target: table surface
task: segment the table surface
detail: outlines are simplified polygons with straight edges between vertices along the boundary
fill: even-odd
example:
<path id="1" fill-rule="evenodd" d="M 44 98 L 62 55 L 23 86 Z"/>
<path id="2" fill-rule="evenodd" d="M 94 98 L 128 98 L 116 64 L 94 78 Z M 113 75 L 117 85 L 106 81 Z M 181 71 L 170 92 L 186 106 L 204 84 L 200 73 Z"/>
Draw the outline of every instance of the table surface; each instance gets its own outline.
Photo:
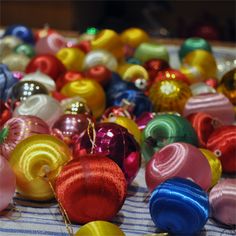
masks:
<path id="1" fill-rule="evenodd" d="M 57 204 L 55 201 L 41 203 L 27 200 L 16 194 L 13 201 L 15 208 L 14 210 L 10 205 L 7 209 L 0 213 L 0 236 L 11 236 L 15 235 L 19 236 L 28 235 L 57 235 L 59 236 L 68 235 L 65 225 Z M 149 214 L 148 201 L 149 200 L 148 191 L 145 184 L 144 171 L 144 164 L 143 164 L 137 176 L 128 190 L 128 195 L 122 208 L 115 218 L 111 221 L 118 225 L 119 225 L 126 235 L 129 236 L 143 235 L 147 233 L 152 233 L 159 232 L 154 225 Z M 228 229 L 222 227 L 210 218 L 207 223 L 198 235 L 200 236 L 219 236 L 236 235 L 236 230 Z M 229 59 L 235 59 L 236 51 L 234 47 L 225 47 L 219 46 L 213 47 L 213 50 L 216 60 Z M 177 53 L 179 47 L 174 44 L 170 45 L 166 44 L 170 54 L 170 65 L 175 68 L 179 68 L 179 63 Z M 79 229 L 80 225 L 72 225 L 74 233 Z"/>

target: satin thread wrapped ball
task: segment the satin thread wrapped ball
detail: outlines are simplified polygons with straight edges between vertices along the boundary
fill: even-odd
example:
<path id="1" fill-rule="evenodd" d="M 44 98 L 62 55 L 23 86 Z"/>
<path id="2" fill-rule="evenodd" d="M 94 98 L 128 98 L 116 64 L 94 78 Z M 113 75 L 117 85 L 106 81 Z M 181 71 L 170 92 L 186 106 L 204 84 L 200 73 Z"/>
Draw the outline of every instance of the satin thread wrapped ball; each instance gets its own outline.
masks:
<path id="1" fill-rule="evenodd" d="M 28 116 L 24 115 L 26 116 L 20 116 L 14 117 L 10 119 L 5 123 L 0 131 L 0 149 L 1 153 L 5 158 L 9 159 L 11 153 L 19 142 L 28 137 L 37 134 L 49 134 L 50 132 L 48 125 L 42 120 L 39 118 L 35 116 Z"/>
<path id="2" fill-rule="evenodd" d="M 57 198 L 67 213 L 68 217 L 72 222 L 83 223 L 83 224 L 91 221 L 100 220 L 110 220 L 118 213 L 124 202 L 126 195 L 126 181 L 123 173 L 116 163 L 104 156 L 100 155 L 87 155 L 78 157 L 78 160 L 74 160 L 68 163 L 62 170 L 56 181 L 56 192 Z"/>
<path id="3" fill-rule="evenodd" d="M 154 83 L 151 87 L 149 93 L 149 97 L 152 102 L 154 107 L 154 111 L 158 112 L 169 111 L 175 111 L 181 114 L 182 114 L 185 105 L 187 101 L 191 96 L 191 91 L 187 84 L 184 83 L 180 81 L 174 80 L 165 80 Z"/>
<path id="4" fill-rule="evenodd" d="M 138 59 L 143 63 L 151 59 L 160 59 L 164 60 L 168 62 L 169 60 L 169 55 L 167 50 L 166 47 L 160 44 L 154 43 L 141 43 L 136 49 L 134 55 L 134 57 Z"/>
<path id="5" fill-rule="evenodd" d="M 107 108 L 102 116 L 101 121 L 104 122 L 108 119 L 112 118 L 113 117 L 121 117 L 119 116 L 130 118 L 128 119 L 133 119 L 134 117 L 134 116 L 130 110 L 125 107 L 117 106 L 111 106 Z"/>
<path id="6" fill-rule="evenodd" d="M 192 84 L 190 87 L 191 91 L 193 95 L 194 96 L 203 94 L 212 93 L 216 93 L 216 90 L 212 87 L 203 82 L 199 82 Z"/>
<path id="7" fill-rule="evenodd" d="M 16 179 L 15 175 L 12 170 L 8 162 L 4 157 L 0 155 L 0 190 L 1 188 L 0 195 L 0 212 L 6 208 L 8 208 L 7 207 L 11 201 L 14 195 L 16 187 Z"/>
<path id="8" fill-rule="evenodd" d="M 29 44 L 21 44 L 19 45 L 14 48 L 14 52 L 16 52 L 18 54 L 22 54 L 30 58 L 34 56 L 35 56 L 35 51 L 33 47 L 34 46 L 32 46 Z"/>
<path id="9" fill-rule="evenodd" d="M 208 41 L 202 38 L 194 37 L 193 38 L 189 38 L 184 41 L 180 48 L 179 53 L 179 57 L 181 61 L 182 61 L 185 56 L 192 51 L 199 49 L 205 50 L 211 53 L 212 53 L 211 45 L 210 45 Z"/>
<path id="10" fill-rule="evenodd" d="M 236 179 L 231 179 L 227 178 L 229 179 L 223 179 L 216 185 L 213 188 L 210 192 L 209 199 L 211 207 L 212 217 L 218 221 L 219 222 L 226 225 L 231 226 L 236 225 Z"/>
<path id="11" fill-rule="evenodd" d="M 234 121 L 234 108 L 233 106 L 228 99 L 222 94 L 216 93 L 212 93 L 214 94 L 204 94 L 193 96 L 189 99 L 185 105 L 183 113 L 183 116 L 187 116 L 193 113 L 202 112 L 208 113 L 210 115 L 220 120 L 223 124 L 228 125 L 232 124 Z"/>
<path id="12" fill-rule="evenodd" d="M 147 162 L 153 155 L 153 154 L 161 148 L 169 144 L 177 142 L 183 142 L 191 144 L 198 147 L 198 140 L 196 132 L 188 121 L 188 120 L 180 116 L 175 115 L 171 114 L 161 114 L 163 115 L 158 115 L 153 118 L 146 126 L 146 127 L 142 133 L 142 154 Z"/>
<path id="13" fill-rule="evenodd" d="M 206 147 L 207 142 L 209 137 L 214 131 L 214 130 L 223 125 L 221 121 L 220 121 L 216 118 L 204 112 L 199 112 L 191 114 L 190 115 L 186 117 L 192 125 L 197 134 L 200 147 Z"/>
<path id="14" fill-rule="evenodd" d="M 210 207 L 208 197 L 206 193 L 196 184 L 190 180 L 179 178 L 174 178 L 166 181 L 156 188 L 153 192 L 150 199 L 149 206 L 151 216 L 154 223 L 158 228 L 166 232 L 176 235 L 192 235 L 197 233 L 201 230 L 208 220 Z"/>
<path id="15" fill-rule="evenodd" d="M 92 67 L 101 65 L 106 67 L 110 70 L 112 71 L 116 71 L 118 64 L 117 60 L 113 54 L 106 50 L 102 49 L 97 49 L 92 51 L 91 51 L 87 54 L 86 55 L 83 61 L 83 68 L 84 70 L 88 69 Z"/>
<path id="16" fill-rule="evenodd" d="M 144 112 L 142 115 L 135 119 L 135 121 L 138 126 L 138 127 L 141 131 L 144 130 L 148 123 L 150 121 L 155 117 L 155 113 L 151 112 Z"/>
<path id="17" fill-rule="evenodd" d="M 117 124 L 113 123 L 100 123 L 94 127 L 89 127 L 89 129 L 81 139 L 74 146 L 73 153 L 77 156 L 83 155 L 85 153 L 101 154 L 105 155 L 117 163 L 124 173 L 128 183 L 131 183 L 136 176 L 140 167 L 141 161 L 141 156 L 139 150 L 139 146 L 133 136 L 129 133 L 127 129 Z"/>
<path id="18" fill-rule="evenodd" d="M 37 200 L 41 201 L 48 200 L 54 197 L 54 194 L 50 186 L 49 181 L 53 184 L 56 178 L 59 174 L 63 165 L 65 165 L 72 157 L 69 149 L 65 143 L 54 137 L 50 135 L 41 134 L 37 134 L 27 138 L 18 144 L 11 154 L 9 161 L 12 168 L 16 176 L 17 189 L 21 195 L 25 197 L 33 200 Z"/>
<path id="19" fill-rule="evenodd" d="M 80 71 L 82 70 L 84 58 L 85 57 L 84 52 L 77 48 L 63 48 L 59 50 L 56 55 L 58 59 L 62 62 L 67 69 L 67 70 Z"/>
<path id="20" fill-rule="evenodd" d="M 120 230 L 118 226 L 109 222 L 103 221 L 92 221 L 94 222 L 90 222 L 83 226 L 76 232 L 75 236 L 105 236 L 109 235 L 120 236 L 125 236 L 125 234 Z"/>
<path id="21" fill-rule="evenodd" d="M 212 177 L 211 186 L 212 187 L 217 184 L 217 183 L 221 177 L 222 172 L 222 168 L 221 163 L 218 157 L 212 152 L 206 149 L 203 149 L 201 148 L 199 149 L 202 153 L 207 159 L 209 163 L 210 164 Z"/>
<path id="22" fill-rule="evenodd" d="M 140 44 L 145 42 L 149 41 L 149 35 L 143 30 L 139 28 L 128 28 L 122 32 L 120 36 L 122 41 L 126 44 L 134 48 L 138 47 Z"/>
<path id="23" fill-rule="evenodd" d="M 94 80 L 88 79 L 80 79 L 82 80 L 75 81 L 68 83 L 62 88 L 61 93 L 66 96 L 71 97 L 75 96 L 79 96 L 85 99 L 88 106 L 92 111 L 93 115 L 97 118 L 101 116 L 105 109 L 105 105 L 106 101 L 105 93 L 102 87 L 99 83 Z M 96 99 L 94 99 L 94 94 L 96 94 Z"/>
<path id="24" fill-rule="evenodd" d="M 211 187 L 212 176 L 211 169 L 210 165 L 208 161 L 199 149 L 190 144 L 186 143 L 181 143 L 177 142 L 168 145 L 164 147 L 153 155 L 152 159 L 147 163 L 145 173 L 145 178 L 148 189 L 151 191 L 157 186 L 166 180 L 176 176 L 179 177 L 189 179 L 193 181 L 206 191 Z M 201 170 L 201 175 L 199 175 L 199 170 Z M 194 168 L 191 167 L 194 163 Z"/>
<path id="25" fill-rule="evenodd" d="M 216 129 L 210 136 L 207 142 L 207 149 L 211 150 L 214 154 L 216 154 L 221 162 L 222 166 L 223 172 L 231 173 L 235 173 L 236 171 L 236 154 L 235 156 L 236 150 L 236 144 L 235 146 L 236 140 L 236 126 L 232 125 L 227 125 L 229 126 L 222 126 Z"/>
<path id="26" fill-rule="evenodd" d="M 63 114 L 62 107 L 61 109 L 60 103 L 53 98 L 47 95 L 39 94 L 38 95 L 34 95 L 28 98 L 17 107 L 15 109 L 13 113 L 14 118 L 15 117 L 21 115 L 33 115 L 38 117 L 45 121 L 50 127 L 51 127 L 58 118 L 59 116 Z"/>

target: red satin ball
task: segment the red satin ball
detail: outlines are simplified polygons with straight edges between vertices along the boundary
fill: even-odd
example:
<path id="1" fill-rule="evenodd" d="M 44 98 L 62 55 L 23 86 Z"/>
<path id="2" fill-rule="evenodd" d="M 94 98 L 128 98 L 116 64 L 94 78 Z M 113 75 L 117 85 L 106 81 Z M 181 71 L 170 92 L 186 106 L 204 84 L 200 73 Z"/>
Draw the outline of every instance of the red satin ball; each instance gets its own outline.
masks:
<path id="1" fill-rule="evenodd" d="M 84 78 L 84 76 L 82 72 L 68 71 L 66 72 L 60 76 L 58 78 L 56 82 L 57 90 L 59 90 L 60 91 L 64 85 L 70 82 L 78 80 Z"/>
<path id="2" fill-rule="evenodd" d="M 187 77 L 182 73 L 178 70 L 173 69 L 169 68 L 169 69 L 164 70 L 157 73 L 157 75 L 154 79 L 154 83 L 160 81 L 164 80 L 168 80 L 172 79 L 175 80 L 179 80 L 189 85 L 190 85 L 190 83 Z"/>
<path id="3" fill-rule="evenodd" d="M 205 82 L 205 83 L 215 89 L 217 88 L 218 84 L 218 80 L 215 78 L 208 78 Z"/>
<path id="4" fill-rule="evenodd" d="M 141 162 L 141 158 L 140 153 L 139 146 L 133 136 L 129 133 L 127 129 L 117 124 L 113 123 L 100 123 L 95 126 L 95 128 L 91 128 L 85 134 L 79 142 L 74 145 L 74 150 L 75 157 L 85 153 L 102 154 L 107 156 L 111 159 L 117 163 L 124 173 L 128 183 L 131 183 L 136 176 L 138 172 Z"/>
<path id="5" fill-rule="evenodd" d="M 221 121 L 214 117 L 209 114 L 202 112 L 197 112 L 199 113 L 194 113 L 188 116 L 187 118 L 190 122 L 195 130 L 197 134 L 200 147 L 206 148 L 204 147 L 206 147 L 209 136 L 214 132 L 214 130 L 223 125 Z"/>
<path id="6" fill-rule="evenodd" d="M 85 223 L 97 220 L 111 220 L 118 212 L 121 208 L 125 200 L 127 187 L 125 178 L 122 172 L 116 163 L 104 156 L 98 155 L 87 155 L 79 157 L 79 158 L 68 163 L 62 170 L 56 181 L 55 188 L 56 186 L 56 195 L 58 200 L 66 212 L 69 218 L 72 222 Z"/>
<path id="7" fill-rule="evenodd" d="M 85 71 L 85 77 L 90 78 L 95 80 L 103 86 L 107 85 L 111 78 L 112 74 L 112 72 L 104 66 L 102 65 L 96 65 L 98 66 L 94 66 Z"/>
<path id="8" fill-rule="evenodd" d="M 0 100 L 0 129 L 1 127 L 7 120 L 11 118 L 12 114 L 10 105 L 6 102 L 2 102 L 4 101 Z"/>
<path id="9" fill-rule="evenodd" d="M 81 41 L 80 43 L 70 46 L 73 48 L 77 48 L 81 50 L 86 54 L 91 51 L 91 42 L 87 40 L 83 40 L 85 41 Z"/>
<path id="10" fill-rule="evenodd" d="M 102 116 L 101 121 L 104 121 L 108 119 L 108 118 L 122 116 L 122 117 L 126 117 L 132 119 L 134 118 L 134 115 L 124 107 L 117 106 L 113 106 L 108 108 L 107 108 Z"/>
<path id="11" fill-rule="evenodd" d="M 84 134 L 87 130 L 89 123 L 92 123 L 91 119 L 88 115 L 82 114 L 75 115 L 69 114 L 64 114 L 56 121 L 52 127 L 52 129 L 51 134 L 62 140 L 67 144 L 69 145 L 73 145 L 73 143 L 79 140 Z"/>
<path id="12" fill-rule="evenodd" d="M 231 173 L 235 173 L 236 171 L 236 126 L 230 125 L 226 126 L 222 126 L 217 129 L 212 133 L 207 142 L 207 149 L 208 149 L 215 153 L 219 158 L 221 162 L 223 171 L 226 172 Z"/>
<path id="13" fill-rule="evenodd" d="M 56 100 L 60 102 L 61 101 L 64 99 L 69 98 L 66 96 L 61 94 L 60 92 L 56 91 L 52 91 L 51 94 L 52 97 L 56 99 Z"/>
<path id="14" fill-rule="evenodd" d="M 35 56 L 29 63 L 26 68 L 25 72 L 28 73 L 32 73 L 38 70 L 39 70 L 43 73 L 48 75 L 54 79 L 56 81 L 59 76 L 64 73 L 65 73 L 66 69 L 62 63 L 53 55 L 46 54 L 42 54 L 42 55 Z"/>
<path id="15" fill-rule="evenodd" d="M 159 59 L 151 59 L 147 61 L 143 64 L 144 68 L 148 71 L 149 77 L 152 80 L 157 76 L 158 72 L 162 71 L 169 68 L 169 65 L 167 61 Z"/>

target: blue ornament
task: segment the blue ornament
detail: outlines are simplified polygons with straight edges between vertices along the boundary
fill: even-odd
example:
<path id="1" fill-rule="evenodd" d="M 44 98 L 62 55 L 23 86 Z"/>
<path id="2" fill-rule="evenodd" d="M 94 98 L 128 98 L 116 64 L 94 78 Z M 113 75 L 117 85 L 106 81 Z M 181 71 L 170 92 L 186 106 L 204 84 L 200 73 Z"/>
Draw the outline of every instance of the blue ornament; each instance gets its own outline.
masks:
<path id="1" fill-rule="evenodd" d="M 31 29 L 23 25 L 10 25 L 6 30 L 3 36 L 3 37 L 9 35 L 15 36 L 15 37 L 19 38 L 26 43 L 33 44 L 34 44 L 34 37 L 33 33 Z"/>
<path id="2" fill-rule="evenodd" d="M 164 182 L 155 189 L 152 194 L 150 199 L 149 206 L 151 216 L 154 223 L 160 230 L 170 233 L 174 235 L 187 235 L 189 236 L 197 233 L 203 228 L 207 221 L 209 216 L 209 211 L 210 207 L 207 193 L 202 190 L 199 186 L 190 180 L 176 177 L 168 180 Z"/>
<path id="3" fill-rule="evenodd" d="M 9 71 L 8 67 L 4 64 L 0 64 L 0 99 L 4 100 L 5 102 L 8 99 L 9 95 L 14 84 L 16 84 L 18 81 L 18 79 L 14 77 L 12 73 Z"/>
<path id="4" fill-rule="evenodd" d="M 133 107 L 132 109 L 135 116 L 138 117 L 144 112 L 151 112 L 152 110 L 152 104 L 148 97 L 141 91 L 132 89 L 129 89 L 122 91 L 114 95 L 113 106 L 129 106 Z"/>

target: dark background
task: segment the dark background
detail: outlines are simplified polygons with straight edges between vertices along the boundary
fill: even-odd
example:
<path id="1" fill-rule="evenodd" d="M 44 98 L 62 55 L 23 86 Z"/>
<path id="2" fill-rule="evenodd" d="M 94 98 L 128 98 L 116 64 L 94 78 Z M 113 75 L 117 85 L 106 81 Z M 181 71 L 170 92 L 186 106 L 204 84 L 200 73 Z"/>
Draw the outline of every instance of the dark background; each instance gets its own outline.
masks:
<path id="1" fill-rule="evenodd" d="M 1 26 L 5 26 L 16 23 L 21 23 L 36 28 L 42 28 L 44 24 L 48 23 L 53 28 L 64 30 L 70 30 L 82 32 L 88 27 L 93 26 L 100 29 L 105 28 L 110 28 L 120 32 L 126 28 L 131 27 L 140 27 L 144 29 L 154 37 L 183 38 L 191 36 L 203 36 L 209 39 L 227 41 L 235 41 L 235 19 L 236 5 L 234 0 L 210 1 L 176 1 L 172 0 L 140 1 L 74 1 L 70 0 L 58 1 L 59 0 L 43 1 L 34 0 L 28 1 L 22 1 L 0 0 L 0 22 Z"/>

